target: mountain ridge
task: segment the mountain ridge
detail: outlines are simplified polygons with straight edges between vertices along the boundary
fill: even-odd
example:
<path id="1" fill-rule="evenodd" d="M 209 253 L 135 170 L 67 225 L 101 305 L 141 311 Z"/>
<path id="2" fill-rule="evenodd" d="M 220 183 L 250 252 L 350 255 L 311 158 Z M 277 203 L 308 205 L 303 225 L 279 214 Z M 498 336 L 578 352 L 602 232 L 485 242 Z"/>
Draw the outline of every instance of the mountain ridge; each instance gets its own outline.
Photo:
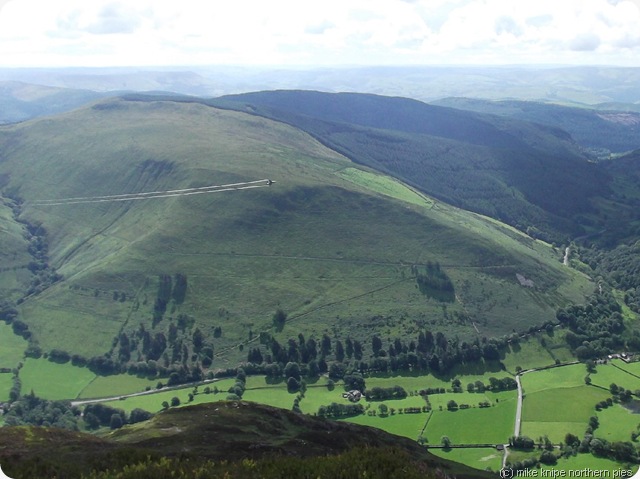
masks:
<path id="1" fill-rule="evenodd" d="M 593 211 L 593 198 L 609 195 L 608 173 L 588 161 L 566 132 L 552 127 L 505 119 L 494 115 L 464 114 L 452 108 L 437 108 L 417 101 L 368 95 L 315 93 L 291 91 L 281 91 L 229 96 L 214 100 L 214 104 L 238 109 L 281 120 L 301 128 L 331 147 L 346 154 L 354 161 L 384 171 L 410 183 L 425 192 L 461 207 L 491 216 L 524 230 L 533 225 L 529 231 L 546 230 L 542 237 L 546 239 L 582 234 L 581 225 L 573 217 Z M 463 143 L 458 139 L 477 130 L 478 124 L 483 124 L 482 135 L 474 133 Z M 330 107 L 318 106 L 320 112 L 317 117 L 309 116 L 319 103 L 328 103 Z M 345 124 L 348 120 L 360 120 L 361 125 Z M 411 104 L 411 111 L 405 112 L 405 104 Z M 406 123 L 423 125 L 416 128 Z M 402 121 L 393 126 L 398 117 Z M 410 134 L 418 129 L 421 134 Z M 435 137 L 431 133 L 445 136 Z"/>
<path id="2" fill-rule="evenodd" d="M 147 330 L 166 339 L 170 328 L 182 317 L 183 343 L 193 353 L 191 336 L 197 327 L 218 351 L 228 351 L 234 361 L 247 357 L 238 346 L 257 341 L 259 332 L 273 332 L 272 314 L 281 307 L 288 313 L 290 325 L 280 337 L 300 331 L 318 337 L 331 329 L 369 342 L 371 317 L 377 318 L 374 331 L 403 320 L 397 334 L 415 335 L 416 328 L 428 327 L 475 337 L 479 332 L 492 337 L 552 319 L 556 307 L 580 299 L 589 288 L 589 281 L 562 267 L 560 253 L 494 221 L 456 209 L 416 193 L 398 181 L 357 165 L 284 123 L 193 103 L 154 100 L 148 101 L 109 100 L 75 112 L 0 129 L 0 142 L 8 147 L 0 168 L 8 177 L 4 193 L 22 200 L 17 217 L 46 230 L 48 265 L 65 278 L 38 293 L 24 298 L 19 306 L 21 319 L 28 326 L 32 343 L 47 352 L 57 348 L 87 357 L 98 351 L 117 361 L 120 334 L 136 345 L 131 357 L 158 358 L 139 342 Z M 42 200 L 200 187 L 255 180 L 269 177 L 277 182 L 268 188 L 144 201 L 47 206 Z M 421 294 L 410 265 L 441 263 L 459 291 L 449 304 Z M 162 281 L 177 281 L 179 273 L 188 276 L 186 299 L 181 305 L 161 291 Z M 535 292 L 521 286 L 515 273 L 531 278 L 537 286 Z M 483 282 L 501 299 L 485 304 Z M 87 339 L 76 343 L 63 332 L 73 330 Z M 510 314 L 509 295 L 520 307 L 518 316 Z M 169 358 L 181 348 L 162 343 Z M 514 324 L 506 326 L 501 319 L 505 314 L 514 317 Z M 224 331 L 220 338 L 212 337 L 217 327 Z"/>

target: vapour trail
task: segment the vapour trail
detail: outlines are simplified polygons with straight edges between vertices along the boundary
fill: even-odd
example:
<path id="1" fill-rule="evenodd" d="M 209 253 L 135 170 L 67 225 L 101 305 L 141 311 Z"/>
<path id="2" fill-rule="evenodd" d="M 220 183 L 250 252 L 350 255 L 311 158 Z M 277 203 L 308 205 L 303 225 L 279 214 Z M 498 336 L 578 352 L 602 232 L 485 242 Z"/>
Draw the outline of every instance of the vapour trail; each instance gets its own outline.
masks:
<path id="1" fill-rule="evenodd" d="M 201 194 L 240 190 L 265 187 L 270 186 L 270 180 L 266 179 L 248 182 L 220 185 L 211 185 L 203 187 L 198 187 L 182 189 L 136 193 L 87 197 L 76 197 L 44 200 L 40 200 L 33 203 L 34 206 L 54 206 L 80 204 L 112 202 L 132 201 L 148 199 L 165 198 Z"/>

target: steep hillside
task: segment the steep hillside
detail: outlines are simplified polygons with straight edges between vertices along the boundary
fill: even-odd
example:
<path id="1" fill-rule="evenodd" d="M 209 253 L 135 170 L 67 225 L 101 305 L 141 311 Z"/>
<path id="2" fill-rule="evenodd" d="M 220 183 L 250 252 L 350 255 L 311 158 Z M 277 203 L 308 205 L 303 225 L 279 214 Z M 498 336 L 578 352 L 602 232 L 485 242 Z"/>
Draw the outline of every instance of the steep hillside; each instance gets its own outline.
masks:
<path id="1" fill-rule="evenodd" d="M 583 108 L 535 102 L 512 101 L 492 101 L 464 98 L 445 98 L 432 104 L 483 113 L 489 113 L 517 119 L 531 121 L 563 129 L 569 133 L 581 145 L 592 150 L 594 154 L 606 155 L 611 152 L 617 153 L 629 151 L 640 147 L 640 113 L 625 111 L 608 110 Z"/>
<path id="2" fill-rule="evenodd" d="M 640 149 L 606 162 L 602 162 L 602 166 L 614 177 L 614 188 L 615 194 L 605 206 L 610 217 L 618 221 L 608 221 L 606 231 L 597 239 L 609 245 L 624 244 L 631 244 L 637 241 L 640 237 Z"/>
<path id="3" fill-rule="evenodd" d="M 568 133 L 554 124 L 544 125 L 507 117 L 424 104 L 414 100 L 357 94 L 329 94 L 317 92 L 279 91 L 227 96 L 215 101 L 221 105 L 281 120 L 304 129 L 321 141 L 359 163 L 370 166 L 398 177 L 427 193 L 464 208 L 492 216 L 538 237 L 561 242 L 619 224 L 625 219 L 614 212 L 630 209 L 628 202 L 615 196 L 614 180 L 610 172 L 590 160 Z"/>
<path id="4" fill-rule="evenodd" d="M 6 179 L 2 194 L 16 203 L 16 217 L 41 238 L 32 277 L 38 284 L 19 299 L 19 318 L 27 327 L 32 347 L 47 352 L 56 349 L 84 357 L 130 365 L 151 360 L 153 367 L 209 365 L 214 351 L 213 367 L 233 366 L 247 355 L 244 345 L 258 346 L 260 332 L 269 332 L 284 340 L 295 336 L 355 338 L 368 345 L 373 334 L 412 339 L 424 328 L 466 338 L 501 335 L 553 320 L 556 307 L 580 299 L 592 289 L 589 281 L 561 264 L 562 253 L 492 220 L 457 209 L 423 195 L 393 179 L 357 165 L 289 125 L 244 113 L 223 110 L 195 103 L 113 99 L 72 113 L 0 128 L 1 173 Z M 118 196 L 157 191 L 154 198 Z M 183 190 L 230 184 L 236 186 L 212 190 Z"/>
<path id="5" fill-rule="evenodd" d="M 610 171 L 620 175 L 624 173 L 632 179 L 636 181 L 640 178 L 640 148 L 628 153 L 628 154 L 618 157 L 608 162 L 604 162 L 603 166 Z"/>
<path id="6" fill-rule="evenodd" d="M 16 220 L 12 203 L 0 198 L 0 254 L 0 306 L 3 302 L 12 302 L 18 300 L 24 293 L 30 282 L 30 274 L 28 267 L 33 258 L 29 253 L 28 232 L 24 225 Z"/>
<path id="7" fill-rule="evenodd" d="M 413 441 L 372 428 L 316 418 L 257 404 L 240 402 L 220 402 L 169 410 L 148 421 L 120 429 L 103 438 L 81 433 L 47 428 L 12 427 L 4 429 L 0 439 L 0 461 L 3 471 L 15 479 L 39 477 L 59 477 L 78 478 L 92 471 L 100 477 L 170 477 L 196 477 L 196 471 L 209 477 L 241 478 L 256 477 L 280 477 L 288 472 L 288 477 L 305 477 L 313 471 L 313 477 L 341 477 L 355 473 L 369 477 L 389 477 L 390 473 L 404 472 L 404 477 L 434 477 L 483 478 L 494 477 L 489 473 L 476 470 L 434 456 Z"/>
<path id="8" fill-rule="evenodd" d="M 355 93 L 342 93 L 334 94 L 312 91 L 281 90 L 250 93 L 220 97 L 223 101 L 243 102 L 250 106 L 266 107 L 278 114 L 288 113 L 331 122 L 345 123 L 379 129 L 422 134 L 459 141 L 473 145 L 512 149 L 529 147 L 525 133 L 536 133 L 541 136 L 540 129 L 536 130 L 532 125 L 515 124 L 510 126 L 489 116 L 473 114 L 450 108 L 431 105 L 408 98 L 394 97 Z M 577 151 L 568 151 L 572 145 L 561 144 L 568 139 L 566 133 L 560 130 L 554 131 L 549 129 L 543 133 L 553 138 L 542 137 L 539 146 L 556 149 L 560 147 L 567 153 L 577 156 Z M 518 131 L 518 126 L 521 130 L 526 127 L 531 131 Z M 554 142 L 550 146 L 544 143 L 550 141 Z"/>

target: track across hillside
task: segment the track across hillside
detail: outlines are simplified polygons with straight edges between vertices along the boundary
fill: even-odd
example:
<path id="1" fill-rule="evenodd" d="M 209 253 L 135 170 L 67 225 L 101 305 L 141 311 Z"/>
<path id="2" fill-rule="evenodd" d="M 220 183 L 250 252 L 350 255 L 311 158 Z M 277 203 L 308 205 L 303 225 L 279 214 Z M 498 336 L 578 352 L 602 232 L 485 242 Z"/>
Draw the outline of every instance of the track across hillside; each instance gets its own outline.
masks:
<path id="1" fill-rule="evenodd" d="M 271 185 L 272 181 L 268 179 L 220 185 L 211 185 L 207 186 L 182 189 L 125 194 L 88 197 L 77 197 L 43 200 L 39 200 L 32 203 L 33 206 L 56 206 L 91 203 L 117 202 L 153 199 L 193 195 L 200 194 L 224 192 L 266 187 Z"/>

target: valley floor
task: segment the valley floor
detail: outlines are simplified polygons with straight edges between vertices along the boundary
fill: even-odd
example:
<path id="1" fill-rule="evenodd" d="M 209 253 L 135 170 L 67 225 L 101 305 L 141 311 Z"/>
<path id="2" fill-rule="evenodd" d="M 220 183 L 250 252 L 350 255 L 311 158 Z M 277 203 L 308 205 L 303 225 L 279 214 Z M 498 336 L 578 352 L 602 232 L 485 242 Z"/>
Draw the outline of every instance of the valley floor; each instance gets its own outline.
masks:
<path id="1" fill-rule="evenodd" d="M 429 447 L 435 454 L 479 469 L 496 471 L 527 458 L 540 455 L 540 450 L 522 451 L 507 447 L 511 436 L 518 435 L 530 437 L 539 445 L 548 439 L 559 453 L 568 433 L 582 438 L 592 416 L 598 417 L 599 426 L 594 432 L 595 437 L 611 442 L 628 441 L 640 426 L 639 401 L 634 399 L 629 404 L 615 403 L 603 410 L 596 411 L 595 406 L 611 397 L 611 384 L 633 391 L 640 389 L 640 363 L 627 363 L 617 359 L 597 366 L 596 372 L 587 374 L 584 365 L 573 362 L 540 364 L 516 374 L 513 368 L 513 357 L 504 359 L 508 369 L 471 374 L 460 371 L 450 377 L 381 375 L 366 378 L 367 389 L 399 386 L 407 392 L 406 398 L 381 401 L 361 401 L 365 413 L 339 419 L 373 427 L 415 440 Z M 130 412 L 137 407 L 154 413 L 163 410 L 163 402 L 178 398 L 181 406 L 218 401 L 227 397 L 227 390 L 234 385 L 235 379 L 217 379 L 191 385 L 157 389 L 157 384 L 152 381 L 125 375 L 84 377 L 84 383 L 73 386 L 75 406 L 97 401 Z M 324 376 L 307 384 L 304 393 L 288 393 L 285 382 L 269 383 L 264 376 L 248 376 L 243 400 L 289 409 L 297 402 L 301 411 L 306 414 L 316 415 L 322 407 L 333 403 L 350 404 L 342 397 L 343 385 L 339 381 L 332 387 Z M 61 391 L 52 385 L 45 387 L 44 379 L 30 376 L 30 371 L 42 370 L 45 362 L 48 376 L 81 379 L 73 366 L 28 359 L 24 367 L 26 371 L 23 381 L 39 395 L 60 400 Z M 625 464 L 587 454 L 560 458 L 554 468 L 565 471 L 579 467 L 595 467 L 607 470 L 617 470 Z M 479 390 L 469 385 L 481 383 L 488 384 L 513 376 L 518 377 L 519 389 L 500 391 Z M 523 358 L 535 345 L 524 343 L 524 350 L 518 352 Z M 452 388 L 453 379 L 459 380 L 461 388 L 456 393 Z M 439 392 L 421 396 L 420 391 L 429 388 Z M 442 447 L 445 438 L 450 447 Z M 66 387 L 64 379 L 58 387 Z"/>

